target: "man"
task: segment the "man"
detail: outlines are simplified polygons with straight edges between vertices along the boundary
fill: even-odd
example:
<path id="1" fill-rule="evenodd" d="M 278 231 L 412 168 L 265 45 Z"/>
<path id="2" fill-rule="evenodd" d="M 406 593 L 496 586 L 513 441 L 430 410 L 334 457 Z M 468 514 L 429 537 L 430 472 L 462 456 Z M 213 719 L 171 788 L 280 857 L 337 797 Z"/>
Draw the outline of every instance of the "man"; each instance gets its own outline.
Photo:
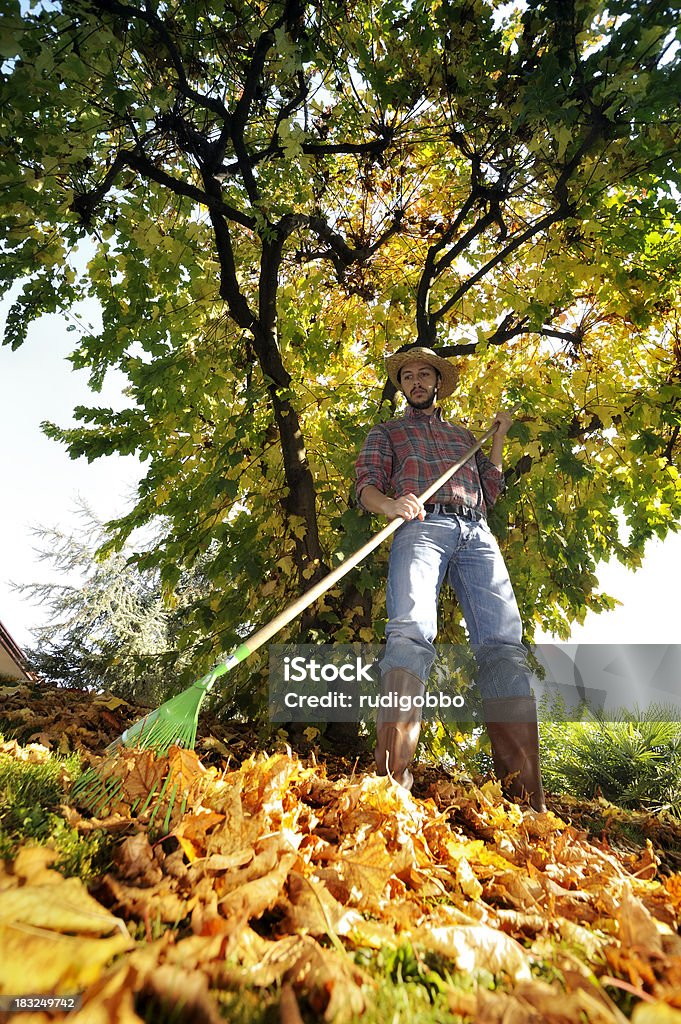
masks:
<path id="1" fill-rule="evenodd" d="M 381 694 L 397 694 L 392 703 L 399 707 L 423 694 L 435 654 L 438 596 L 445 576 L 452 585 L 463 613 L 477 665 L 477 675 L 497 776 L 505 782 L 508 797 L 529 800 L 534 810 L 545 810 L 539 763 L 537 719 L 518 608 L 501 552 L 486 522 L 486 514 L 504 488 L 502 449 L 512 418 L 507 412 L 499 412 L 489 458 L 479 451 L 424 506 L 418 496 L 477 440 L 467 429 L 444 420 L 435 402 L 453 393 L 459 374 L 450 362 L 424 347 L 413 347 L 387 358 L 387 374 L 408 401 L 405 416 L 376 426 L 369 433 L 356 464 L 356 491 L 360 504 L 370 512 L 405 521 L 394 536 L 390 554 L 387 593 L 386 649 L 381 662 Z M 408 790 L 414 782 L 409 767 L 417 746 L 420 729 L 420 712 L 381 711 L 377 724 L 376 763 L 380 774 L 389 774 Z"/>

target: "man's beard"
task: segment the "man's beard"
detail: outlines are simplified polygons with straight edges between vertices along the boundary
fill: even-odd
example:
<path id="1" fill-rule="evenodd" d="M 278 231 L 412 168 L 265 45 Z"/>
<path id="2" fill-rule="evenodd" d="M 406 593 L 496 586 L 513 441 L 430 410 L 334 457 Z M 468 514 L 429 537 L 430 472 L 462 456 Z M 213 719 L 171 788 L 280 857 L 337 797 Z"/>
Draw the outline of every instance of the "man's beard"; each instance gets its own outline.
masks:
<path id="1" fill-rule="evenodd" d="M 413 399 L 410 397 L 405 395 L 406 400 L 408 405 L 417 410 L 429 409 L 434 402 L 436 397 L 436 388 L 425 389 L 425 397 L 418 399 Z"/>

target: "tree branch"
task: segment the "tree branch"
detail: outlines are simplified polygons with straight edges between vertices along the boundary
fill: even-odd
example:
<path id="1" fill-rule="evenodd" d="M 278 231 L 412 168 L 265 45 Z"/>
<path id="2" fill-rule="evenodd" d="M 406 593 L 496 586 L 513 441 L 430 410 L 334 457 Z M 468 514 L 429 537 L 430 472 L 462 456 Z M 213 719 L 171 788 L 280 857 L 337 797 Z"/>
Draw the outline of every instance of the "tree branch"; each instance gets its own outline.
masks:
<path id="1" fill-rule="evenodd" d="M 143 9 L 122 3 L 118 0 L 89 0 L 95 13 L 105 12 L 117 15 L 126 20 L 139 19 L 155 32 L 167 51 L 176 74 L 178 91 L 198 105 L 215 113 L 225 122 L 229 122 L 231 114 L 220 100 L 206 95 L 193 88 L 188 82 L 181 56 L 163 21 L 153 9 L 147 0 Z"/>
<path id="2" fill-rule="evenodd" d="M 496 266 L 507 259 L 514 251 L 535 235 L 548 228 L 567 215 L 567 211 L 560 207 L 541 218 L 525 230 L 512 237 L 512 241 L 484 265 L 455 291 L 451 297 L 436 311 L 432 315 L 431 319 L 435 322 L 442 319 L 464 295 Z"/>
<path id="3" fill-rule="evenodd" d="M 214 212 L 251 230 L 255 229 L 255 220 L 223 201 L 219 193 L 212 195 L 168 173 L 157 166 L 140 151 L 121 150 L 108 170 L 101 184 L 88 192 L 74 196 L 71 209 L 80 216 L 83 223 L 88 226 L 97 207 L 113 186 L 120 172 L 127 167 L 167 188 L 175 194 L 187 197 L 207 207 Z"/>
<path id="4" fill-rule="evenodd" d="M 362 143 L 343 142 L 339 143 L 329 143 L 301 142 L 302 154 L 321 157 L 329 155 L 359 155 L 378 156 L 385 152 L 393 140 L 393 131 L 388 125 L 378 125 L 379 134 L 373 140 Z M 284 149 L 273 140 L 267 148 L 250 155 L 251 167 L 268 158 L 285 156 Z M 239 163 L 235 162 L 220 168 L 216 176 L 221 180 L 241 171 Z"/>

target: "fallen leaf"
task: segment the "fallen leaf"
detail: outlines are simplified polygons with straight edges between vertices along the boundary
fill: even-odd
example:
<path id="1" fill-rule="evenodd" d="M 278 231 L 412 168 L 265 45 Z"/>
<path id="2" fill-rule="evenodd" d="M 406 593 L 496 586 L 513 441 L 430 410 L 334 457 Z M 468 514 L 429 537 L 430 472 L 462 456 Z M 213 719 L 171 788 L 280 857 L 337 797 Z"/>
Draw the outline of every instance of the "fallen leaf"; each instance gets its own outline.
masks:
<path id="1" fill-rule="evenodd" d="M 11 874 L 15 880 L 14 885 L 20 880 L 24 883 L 36 884 L 47 883 L 61 883 L 63 877 L 58 871 L 51 869 L 50 865 L 54 863 L 58 856 L 56 851 L 45 846 L 31 845 L 22 845 L 17 852 L 11 867 Z"/>
<path id="2" fill-rule="evenodd" d="M 57 880 L 49 884 L 25 885 L 4 891 L 0 905 L 0 925 L 29 925 L 62 933 L 73 933 L 83 935 L 103 935 L 116 931 L 129 935 L 122 921 L 110 913 L 88 893 L 82 881 L 77 877 L 65 878 L 57 874 Z"/>
<path id="3" fill-rule="evenodd" d="M 231 953 L 235 959 L 244 963 L 243 972 L 240 976 L 244 984 L 266 987 L 281 978 L 289 981 L 298 992 L 305 995 L 313 1011 L 329 1021 L 337 1021 L 354 1014 L 362 1014 L 366 1004 L 361 985 L 371 985 L 371 979 L 348 958 L 321 946 L 311 936 L 288 936 L 276 942 L 267 942 L 248 929 L 241 933 L 238 945 Z"/>
<path id="4" fill-rule="evenodd" d="M 100 881 L 98 893 L 128 917 L 144 921 L 150 918 L 173 924 L 189 916 L 197 901 L 195 894 L 184 896 L 176 891 L 174 880 L 165 876 L 157 885 L 145 888 L 126 885 L 121 882 L 110 872 Z"/>
<path id="5" fill-rule="evenodd" d="M 452 959 L 461 971 L 489 970 L 494 974 L 504 972 L 516 982 L 531 977 L 529 962 L 526 952 L 520 944 L 505 934 L 485 925 L 474 925 L 447 927 L 423 927 L 411 932 L 411 941 Z"/>
<path id="6" fill-rule="evenodd" d="M 349 888 L 351 902 L 361 909 L 372 910 L 379 909 L 385 897 L 388 881 L 399 868 L 386 848 L 385 839 L 382 834 L 374 832 L 369 835 L 368 839 L 350 848 L 347 842 L 342 845 L 338 853 L 338 871 Z"/>
<path id="7" fill-rule="evenodd" d="M 21 924 L 14 925 L 2 924 L 0 928 L 0 946 L 2 950 L 0 961 L 0 992 L 18 995 L 30 993 L 54 993 L 67 994 L 80 991 L 97 979 L 105 966 L 116 956 L 134 946 L 134 942 L 127 933 L 105 938 L 94 938 L 61 934 L 47 929 Z"/>
<path id="8" fill-rule="evenodd" d="M 216 1001 L 210 993 L 206 976 L 198 970 L 189 971 L 178 966 L 163 964 L 148 972 L 141 990 L 144 995 L 153 997 L 159 1008 L 159 1012 L 171 1019 L 189 1020 L 194 1024 L 224 1024 L 224 1019 L 221 1015 Z"/>
<path id="9" fill-rule="evenodd" d="M 273 906 L 277 900 L 291 868 L 297 859 L 297 853 L 289 853 L 282 856 L 277 866 L 261 877 L 248 882 L 234 889 L 218 901 L 221 913 L 226 916 L 234 915 L 245 920 L 249 920 L 260 917 L 263 912 Z"/>
<path id="10" fill-rule="evenodd" d="M 293 987 L 288 982 L 282 986 L 279 1009 L 280 1019 L 280 1024 L 304 1024 L 298 1005 Z"/>
<path id="11" fill-rule="evenodd" d="M 641 1002 L 637 1004 L 633 1011 L 631 1019 L 632 1024 L 681 1024 L 681 1010 L 673 1007 L 666 1003 L 660 1001 L 650 1002 Z"/>
<path id="12" fill-rule="evenodd" d="M 639 899 L 633 896 L 629 888 L 624 888 L 617 913 L 619 924 L 619 935 L 622 945 L 626 948 L 637 948 L 644 947 L 656 953 L 663 953 L 662 937 L 658 924 Z"/>
<path id="13" fill-rule="evenodd" d="M 153 850 L 146 834 L 140 832 L 136 835 L 127 837 L 116 849 L 113 859 L 117 870 L 121 877 L 128 881 L 134 882 L 142 886 L 152 886 L 160 882 L 163 877 L 163 872 L 159 864 L 154 858 Z"/>
<path id="14" fill-rule="evenodd" d="M 103 976 L 84 992 L 82 1009 L 67 1016 L 68 1024 L 144 1024 L 143 1020 L 135 1011 L 135 992 L 139 981 L 137 972 L 127 964 L 125 966 Z"/>
<path id="15" fill-rule="evenodd" d="M 287 911 L 285 921 L 287 931 L 319 936 L 332 933 L 346 936 L 354 929 L 359 930 L 365 921 L 356 910 L 344 906 L 335 899 L 324 885 L 317 881 L 307 878 L 298 872 L 293 871 L 289 874 L 287 883 L 288 900 L 280 903 Z"/>

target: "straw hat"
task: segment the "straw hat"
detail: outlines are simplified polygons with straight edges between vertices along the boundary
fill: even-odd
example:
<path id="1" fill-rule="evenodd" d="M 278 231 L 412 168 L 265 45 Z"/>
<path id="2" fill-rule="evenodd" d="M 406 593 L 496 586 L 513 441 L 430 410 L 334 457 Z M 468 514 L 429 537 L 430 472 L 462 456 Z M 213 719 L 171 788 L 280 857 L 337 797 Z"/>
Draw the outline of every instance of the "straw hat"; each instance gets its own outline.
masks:
<path id="1" fill-rule="evenodd" d="M 397 352 L 386 359 L 386 369 L 390 379 L 398 390 L 400 390 L 399 373 L 403 366 L 412 362 L 422 362 L 430 364 L 440 373 L 441 383 L 438 389 L 438 399 L 442 399 L 452 394 L 458 381 L 459 373 L 458 369 L 446 359 L 438 355 L 430 349 L 424 347 L 416 346 L 411 348 Z"/>

